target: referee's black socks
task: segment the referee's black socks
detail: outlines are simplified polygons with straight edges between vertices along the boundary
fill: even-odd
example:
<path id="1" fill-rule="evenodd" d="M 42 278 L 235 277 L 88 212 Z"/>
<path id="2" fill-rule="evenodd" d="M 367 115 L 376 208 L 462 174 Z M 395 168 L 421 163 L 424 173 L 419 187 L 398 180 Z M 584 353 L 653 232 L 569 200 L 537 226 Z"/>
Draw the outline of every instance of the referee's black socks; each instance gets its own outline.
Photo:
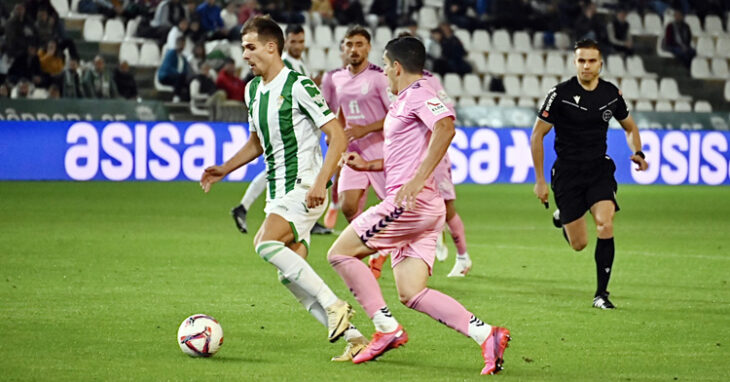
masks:
<path id="1" fill-rule="evenodd" d="M 598 238 L 595 251 L 595 258 L 597 274 L 597 285 L 596 296 L 597 296 L 606 292 L 611 273 L 615 250 L 614 245 L 614 238 L 604 239 Z"/>

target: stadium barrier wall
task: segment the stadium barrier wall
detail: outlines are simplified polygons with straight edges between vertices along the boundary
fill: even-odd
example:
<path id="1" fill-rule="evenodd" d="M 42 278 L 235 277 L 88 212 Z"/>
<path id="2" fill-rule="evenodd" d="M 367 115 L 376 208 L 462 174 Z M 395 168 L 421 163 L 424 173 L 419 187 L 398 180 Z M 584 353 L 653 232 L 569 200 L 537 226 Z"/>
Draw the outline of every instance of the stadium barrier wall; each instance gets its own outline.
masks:
<path id="1" fill-rule="evenodd" d="M 197 181 L 205 167 L 221 162 L 235 154 L 246 141 L 249 133 L 246 124 L 190 122 L 37 122 L 0 122 L 0 180 L 152 181 Z M 631 169 L 630 154 L 623 131 L 610 129 L 608 133 L 608 154 L 615 160 L 617 182 L 627 184 L 671 184 L 730 185 L 730 132 L 692 131 L 641 130 L 643 149 L 650 166 L 647 172 L 637 172 Z M 454 183 L 532 183 L 535 179 L 530 152 L 530 128 L 470 128 L 458 127 L 449 151 Z M 263 160 L 259 158 L 228 176 L 229 181 L 250 180 L 264 168 Z M 549 168 L 555 160 L 553 147 L 554 132 L 545 137 L 545 173 L 549 178 Z"/>
<path id="2" fill-rule="evenodd" d="M 3 99 L 0 108 L 0 121 L 77 121 L 81 120 L 90 121 L 159 121 L 168 119 L 168 112 L 161 101 L 143 101 L 139 102 L 121 99 L 109 100 L 81 99 L 58 99 L 41 101 L 33 99 Z"/>

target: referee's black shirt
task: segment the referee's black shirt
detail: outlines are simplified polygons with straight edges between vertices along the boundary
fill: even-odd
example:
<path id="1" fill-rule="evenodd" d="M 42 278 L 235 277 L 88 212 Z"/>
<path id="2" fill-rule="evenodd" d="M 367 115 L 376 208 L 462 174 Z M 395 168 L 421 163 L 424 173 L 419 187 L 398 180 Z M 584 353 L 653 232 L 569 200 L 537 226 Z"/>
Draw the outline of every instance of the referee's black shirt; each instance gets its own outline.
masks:
<path id="1" fill-rule="evenodd" d="M 570 79 L 557 85 L 549 91 L 544 103 L 538 112 L 538 118 L 553 125 L 555 130 L 555 150 L 559 160 L 569 162 L 586 162 L 600 159 L 605 156 L 607 147 L 606 141 L 609 121 L 613 117 L 620 121 L 628 117 L 628 109 L 620 91 L 616 86 L 599 78 L 599 83 L 593 91 L 584 90 L 575 76 Z"/>

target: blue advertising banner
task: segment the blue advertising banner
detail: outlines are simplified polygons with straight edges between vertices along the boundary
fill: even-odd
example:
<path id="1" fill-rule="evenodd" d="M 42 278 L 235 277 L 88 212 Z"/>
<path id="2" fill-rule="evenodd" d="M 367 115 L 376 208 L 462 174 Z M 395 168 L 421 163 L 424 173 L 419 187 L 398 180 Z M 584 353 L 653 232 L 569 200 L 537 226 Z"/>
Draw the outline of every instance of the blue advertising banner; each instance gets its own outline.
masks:
<path id="1" fill-rule="evenodd" d="M 167 181 L 198 180 L 204 168 L 228 159 L 238 151 L 248 138 L 247 124 L 195 122 L 17 122 L 0 122 L 0 180 L 62 180 Z M 730 185 L 730 133 L 714 131 L 679 131 L 641 130 L 643 150 L 650 165 L 648 172 L 633 171 L 629 158 L 630 154 L 623 130 L 609 129 L 608 152 L 617 165 L 616 178 L 619 183 Z M 522 128 L 458 128 L 449 150 L 454 183 L 531 183 L 535 180 L 530 151 L 530 130 Z M 260 158 L 227 176 L 230 181 L 250 180 L 265 167 Z M 545 175 L 555 159 L 552 131 L 545 139 Z"/>

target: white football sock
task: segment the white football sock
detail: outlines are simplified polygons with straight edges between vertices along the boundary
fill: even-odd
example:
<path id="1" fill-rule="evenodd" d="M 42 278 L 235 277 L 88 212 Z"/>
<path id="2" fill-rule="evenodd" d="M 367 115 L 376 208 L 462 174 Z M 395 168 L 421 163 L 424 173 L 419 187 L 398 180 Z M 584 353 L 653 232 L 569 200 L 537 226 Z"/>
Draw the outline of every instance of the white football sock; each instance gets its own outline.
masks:
<path id="1" fill-rule="evenodd" d="M 256 251 L 263 259 L 272 264 L 281 271 L 284 277 L 299 287 L 307 294 L 314 297 L 321 306 L 326 308 L 338 301 L 337 297 L 304 259 L 281 242 L 277 241 L 267 241 L 261 243 L 256 247 Z"/>
<path id="2" fill-rule="evenodd" d="M 377 311 L 374 315 L 372 319 L 377 331 L 385 333 L 389 333 L 394 331 L 398 328 L 398 323 L 396 319 L 392 315 L 387 306 L 385 306 Z"/>
<path id="3" fill-rule="evenodd" d="M 464 252 L 463 254 L 457 254 L 457 260 L 461 261 L 465 261 L 470 260 L 470 258 L 468 252 Z"/>
<path id="4" fill-rule="evenodd" d="M 245 192 L 243 198 L 242 196 L 241 205 L 248 211 L 250 207 L 255 201 L 264 191 L 266 188 L 266 169 L 257 175 L 251 182 Z"/>
<path id="5" fill-rule="evenodd" d="M 489 335 L 491 331 L 491 326 L 485 323 L 476 317 L 472 315 L 472 316 L 469 322 L 468 331 L 469 336 L 474 340 L 480 345 L 486 340 Z"/>
<path id="6" fill-rule="evenodd" d="M 311 296 L 305 292 L 302 288 L 288 280 L 279 270 L 278 272 L 279 280 L 294 296 L 314 318 L 326 327 L 328 326 L 327 316 L 326 312 L 313 296 Z"/>

